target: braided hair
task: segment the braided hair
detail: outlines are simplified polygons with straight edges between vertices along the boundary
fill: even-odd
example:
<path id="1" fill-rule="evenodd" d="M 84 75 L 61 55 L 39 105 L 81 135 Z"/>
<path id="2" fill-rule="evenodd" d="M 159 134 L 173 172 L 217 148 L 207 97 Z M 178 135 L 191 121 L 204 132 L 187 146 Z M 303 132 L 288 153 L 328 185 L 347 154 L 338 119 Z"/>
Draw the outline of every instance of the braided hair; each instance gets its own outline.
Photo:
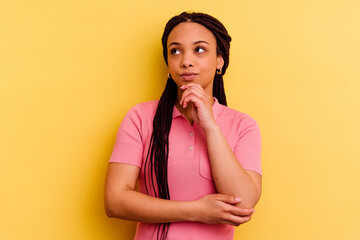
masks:
<path id="1" fill-rule="evenodd" d="M 167 170 L 169 151 L 169 134 L 172 122 L 173 110 L 177 97 L 177 86 L 171 77 L 168 77 L 166 85 L 158 104 L 155 116 L 153 120 L 153 130 L 147 155 L 144 166 L 144 175 L 145 187 L 148 194 L 151 190 L 155 197 L 166 199 L 170 199 L 170 193 L 168 183 L 168 174 Z M 167 54 L 168 55 L 167 43 L 168 37 L 173 28 L 179 24 L 185 22 L 194 22 L 202 25 L 212 32 L 216 39 L 217 47 L 217 54 L 222 56 L 224 63 L 220 74 L 215 74 L 213 86 L 213 96 L 217 98 L 220 104 L 227 105 L 223 82 L 223 78 L 229 63 L 229 51 L 231 38 L 228 34 L 226 29 L 220 21 L 210 15 L 202 13 L 190 13 L 184 12 L 179 15 L 173 17 L 166 24 L 162 38 L 163 54 L 166 64 L 168 64 Z M 170 223 L 158 224 L 156 229 L 157 233 L 157 239 L 164 240 L 166 239 L 170 225 Z"/>

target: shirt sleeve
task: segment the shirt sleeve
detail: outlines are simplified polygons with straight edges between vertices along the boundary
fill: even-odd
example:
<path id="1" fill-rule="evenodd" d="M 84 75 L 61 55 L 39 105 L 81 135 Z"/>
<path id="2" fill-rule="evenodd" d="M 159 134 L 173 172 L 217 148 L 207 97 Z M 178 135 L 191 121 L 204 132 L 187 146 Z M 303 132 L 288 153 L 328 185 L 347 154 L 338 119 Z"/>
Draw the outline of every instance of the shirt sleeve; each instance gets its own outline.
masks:
<path id="1" fill-rule="evenodd" d="M 141 129 L 141 120 L 137 105 L 131 109 L 129 111 L 125 116 L 119 127 L 117 134 L 115 145 L 111 156 L 109 162 L 125 163 L 141 167 L 142 165 L 143 147 Z"/>
<path id="2" fill-rule="evenodd" d="M 237 158 L 244 169 L 253 171 L 258 173 L 262 176 L 261 161 L 261 138 L 260 131 L 259 127 L 257 123 L 253 118 L 246 114 L 244 114 L 241 123 L 240 127 L 241 129 L 239 137 L 236 145 L 234 149 L 234 153 Z"/>

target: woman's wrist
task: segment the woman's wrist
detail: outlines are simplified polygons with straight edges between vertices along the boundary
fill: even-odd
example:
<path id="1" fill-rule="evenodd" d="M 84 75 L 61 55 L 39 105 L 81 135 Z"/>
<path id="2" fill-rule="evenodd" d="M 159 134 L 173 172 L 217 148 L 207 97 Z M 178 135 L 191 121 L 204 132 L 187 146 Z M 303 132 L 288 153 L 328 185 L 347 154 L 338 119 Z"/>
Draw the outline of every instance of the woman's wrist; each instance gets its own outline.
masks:
<path id="1" fill-rule="evenodd" d="M 207 137 L 212 134 L 214 133 L 218 133 L 216 132 L 220 131 L 220 129 L 216 122 L 214 120 L 214 123 L 210 125 L 203 128 L 203 130 L 206 136 Z"/>
<path id="2" fill-rule="evenodd" d="M 189 212 L 187 213 L 188 219 L 187 221 L 194 222 L 199 221 L 198 206 L 198 200 L 196 200 L 187 202 L 188 204 L 188 208 Z"/>

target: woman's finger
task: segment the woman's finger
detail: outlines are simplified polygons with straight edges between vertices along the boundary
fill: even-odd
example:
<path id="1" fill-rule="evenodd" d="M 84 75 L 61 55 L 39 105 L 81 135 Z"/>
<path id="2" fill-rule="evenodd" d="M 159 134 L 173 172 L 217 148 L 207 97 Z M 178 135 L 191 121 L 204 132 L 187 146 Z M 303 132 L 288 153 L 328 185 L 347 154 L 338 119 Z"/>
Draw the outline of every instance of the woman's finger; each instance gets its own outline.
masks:
<path id="1" fill-rule="evenodd" d="M 226 218 L 225 222 L 227 222 L 227 224 L 235 226 L 239 226 L 239 225 L 247 222 L 251 220 L 251 216 L 241 217 L 236 216 L 229 214 Z"/>
<path id="2" fill-rule="evenodd" d="M 241 199 L 233 196 L 221 194 L 216 194 L 217 201 L 218 200 L 226 203 L 233 204 L 237 204 L 241 202 L 243 200 Z"/>
<path id="3" fill-rule="evenodd" d="M 183 94 L 183 95 L 180 101 L 180 104 L 183 105 L 184 109 L 185 108 L 187 107 L 183 104 L 186 102 L 188 103 L 189 101 L 189 99 L 193 99 L 196 107 L 199 107 L 203 105 L 204 101 L 204 96 L 202 96 L 198 93 L 193 91 Z"/>
<path id="4" fill-rule="evenodd" d="M 248 216 L 252 214 L 255 210 L 251 208 L 241 208 L 233 205 L 236 204 L 237 204 L 241 202 L 241 199 L 233 196 L 224 195 L 218 194 L 217 197 L 218 200 L 226 204 L 227 204 L 227 212 L 231 213 L 232 215 L 241 216 Z"/>
<path id="5" fill-rule="evenodd" d="M 189 83 L 187 84 L 186 84 L 180 87 L 182 90 L 185 90 L 191 87 L 195 87 L 198 88 L 203 89 L 200 84 L 193 83 Z"/>
<path id="6" fill-rule="evenodd" d="M 182 95 L 182 99 L 181 97 L 180 102 L 181 106 L 183 103 L 183 99 L 188 96 L 194 94 L 192 95 L 196 95 L 199 99 L 202 99 L 207 96 L 203 89 L 200 86 L 200 88 L 196 86 L 192 86 L 194 87 L 190 87 L 186 89 L 185 89 Z"/>
<path id="7" fill-rule="evenodd" d="M 201 103 L 200 97 L 199 99 L 197 96 L 193 95 L 188 95 L 187 97 L 186 95 L 182 101 L 182 105 L 184 109 L 185 108 L 187 107 L 189 102 L 193 102 L 196 107 L 199 107 Z"/>
<path id="8" fill-rule="evenodd" d="M 228 212 L 235 216 L 239 216 L 244 217 L 252 215 L 254 213 L 254 209 L 250 209 L 237 207 L 236 206 L 230 205 L 227 211 Z"/>

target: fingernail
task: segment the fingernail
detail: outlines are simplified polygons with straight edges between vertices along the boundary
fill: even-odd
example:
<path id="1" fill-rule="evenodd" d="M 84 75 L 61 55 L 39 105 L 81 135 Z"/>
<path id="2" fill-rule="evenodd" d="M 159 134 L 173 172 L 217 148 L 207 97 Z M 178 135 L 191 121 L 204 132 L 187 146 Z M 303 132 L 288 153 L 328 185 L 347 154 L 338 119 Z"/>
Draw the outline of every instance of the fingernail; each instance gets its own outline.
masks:
<path id="1" fill-rule="evenodd" d="M 254 214 L 255 210 L 255 208 L 253 211 Z"/>
<path id="2" fill-rule="evenodd" d="M 240 202 L 242 199 L 236 197 L 235 200 L 235 201 Z"/>
<path id="3" fill-rule="evenodd" d="M 179 88 L 183 89 L 185 86 L 186 85 L 183 85 Z"/>

